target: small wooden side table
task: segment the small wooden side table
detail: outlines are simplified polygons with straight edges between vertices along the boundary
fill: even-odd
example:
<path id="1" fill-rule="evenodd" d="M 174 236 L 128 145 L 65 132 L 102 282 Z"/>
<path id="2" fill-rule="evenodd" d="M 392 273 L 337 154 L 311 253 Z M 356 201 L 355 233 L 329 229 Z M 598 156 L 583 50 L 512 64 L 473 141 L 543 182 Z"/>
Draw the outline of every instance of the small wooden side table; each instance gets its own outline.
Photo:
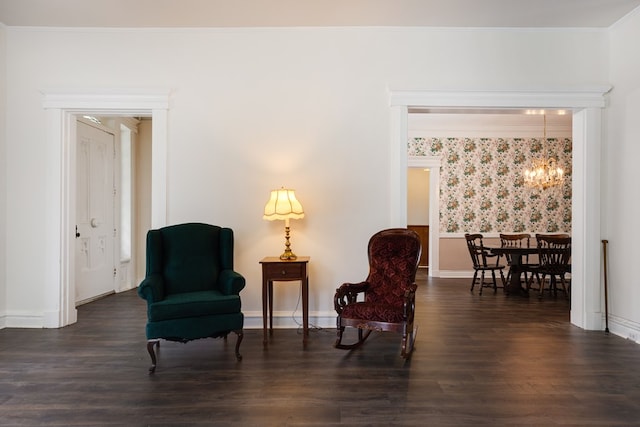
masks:
<path id="1" fill-rule="evenodd" d="M 302 289 L 303 334 L 303 345 L 306 346 L 308 337 L 308 316 L 309 294 L 309 282 L 307 268 L 310 257 L 306 256 L 299 256 L 294 260 L 282 260 L 278 257 L 265 257 L 260 262 L 262 265 L 262 297 L 263 319 L 263 345 L 266 346 L 268 341 L 267 332 L 267 320 L 269 320 L 269 334 L 273 335 L 273 281 L 300 281 Z"/>

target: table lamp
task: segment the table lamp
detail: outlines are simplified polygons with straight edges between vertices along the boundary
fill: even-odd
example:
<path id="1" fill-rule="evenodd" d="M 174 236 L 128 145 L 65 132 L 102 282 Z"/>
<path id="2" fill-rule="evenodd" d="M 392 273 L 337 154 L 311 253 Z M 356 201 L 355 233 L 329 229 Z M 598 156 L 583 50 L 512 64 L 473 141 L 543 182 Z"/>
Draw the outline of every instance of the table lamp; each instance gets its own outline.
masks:
<path id="1" fill-rule="evenodd" d="M 271 191 L 270 199 L 265 206 L 263 219 L 268 220 L 285 220 L 285 249 L 282 255 L 280 255 L 280 259 L 285 260 L 294 260 L 298 257 L 291 251 L 290 244 L 290 232 L 289 219 L 300 219 L 304 217 L 303 209 L 300 203 L 296 198 L 294 189 L 289 189 L 283 188 Z"/>

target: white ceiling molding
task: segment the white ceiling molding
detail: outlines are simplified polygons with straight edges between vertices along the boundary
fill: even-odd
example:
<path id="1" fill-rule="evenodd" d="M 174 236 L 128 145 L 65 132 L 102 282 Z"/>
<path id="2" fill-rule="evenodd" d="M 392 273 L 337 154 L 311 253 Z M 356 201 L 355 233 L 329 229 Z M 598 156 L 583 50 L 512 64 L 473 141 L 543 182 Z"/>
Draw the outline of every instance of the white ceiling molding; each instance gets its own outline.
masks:
<path id="1" fill-rule="evenodd" d="M 393 27 L 538 28 L 608 28 L 640 6 L 640 0 L 541 0 L 531 1 L 497 0 L 486 1 L 470 0 L 393 0 L 308 0 L 302 1 L 280 0 L 249 0 L 239 1 L 217 0 L 124 0 L 95 1 L 77 0 L 1 0 L 0 5 L 0 19 L 9 26 L 157 28 L 264 27 L 342 27 L 355 26 Z"/>

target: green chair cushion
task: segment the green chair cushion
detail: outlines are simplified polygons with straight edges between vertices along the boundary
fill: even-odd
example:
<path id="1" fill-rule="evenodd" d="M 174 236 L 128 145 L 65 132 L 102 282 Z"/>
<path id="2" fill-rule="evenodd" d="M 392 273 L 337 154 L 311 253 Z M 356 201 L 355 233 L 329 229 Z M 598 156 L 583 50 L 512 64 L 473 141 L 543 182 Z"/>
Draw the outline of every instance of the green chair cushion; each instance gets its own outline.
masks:
<path id="1" fill-rule="evenodd" d="M 211 290 L 207 291 L 201 291 L 173 294 L 167 295 L 163 300 L 148 304 L 148 318 L 151 322 L 171 319 L 192 318 L 200 316 L 210 315 L 213 313 L 220 315 L 240 312 L 241 306 L 241 301 L 239 295 L 225 295 L 216 290 Z"/>
<path id="2" fill-rule="evenodd" d="M 146 333 L 147 339 L 155 339 L 160 338 L 177 341 L 185 341 L 210 337 L 217 337 L 232 331 L 242 330 L 244 317 L 241 312 L 228 314 L 194 317 L 179 319 L 173 319 L 147 323 L 146 328 Z"/>

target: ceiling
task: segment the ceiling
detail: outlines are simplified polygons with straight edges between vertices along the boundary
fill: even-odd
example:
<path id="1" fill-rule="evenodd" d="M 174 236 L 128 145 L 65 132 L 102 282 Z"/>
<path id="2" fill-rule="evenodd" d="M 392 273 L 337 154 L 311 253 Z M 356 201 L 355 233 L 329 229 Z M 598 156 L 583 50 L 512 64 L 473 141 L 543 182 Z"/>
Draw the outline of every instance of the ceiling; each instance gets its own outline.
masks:
<path id="1" fill-rule="evenodd" d="M 640 0 L 112 0 L 106 1 L 84 0 L 0 0 L 0 23 L 10 26 L 85 27 L 230 27 L 393 26 L 460 27 L 606 28 L 640 6 Z"/>

